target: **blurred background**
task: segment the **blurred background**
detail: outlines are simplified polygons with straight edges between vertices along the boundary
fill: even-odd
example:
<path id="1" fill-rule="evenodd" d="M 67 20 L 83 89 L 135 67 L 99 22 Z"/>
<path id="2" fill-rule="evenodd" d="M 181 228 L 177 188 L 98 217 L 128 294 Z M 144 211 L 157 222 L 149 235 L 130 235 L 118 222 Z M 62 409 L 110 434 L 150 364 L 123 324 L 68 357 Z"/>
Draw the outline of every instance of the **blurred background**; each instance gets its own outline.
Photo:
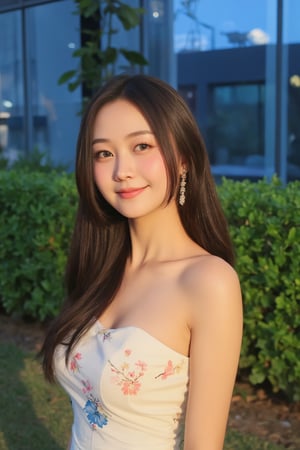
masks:
<path id="1" fill-rule="evenodd" d="M 164 79 L 179 90 L 188 103 L 198 122 L 207 144 L 213 172 L 217 180 L 223 176 L 235 179 L 249 178 L 254 181 L 264 177 L 270 178 L 275 173 L 285 182 L 300 178 L 300 25 L 300 0 L 132 0 L 125 3 L 132 7 L 144 9 L 138 25 L 126 30 L 115 21 L 116 32 L 112 37 L 114 44 L 142 54 L 149 63 L 134 69 Z M 82 46 L 84 24 L 80 15 L 73 13 L 80 1 L 68 0 L 0 0 L 0 150 L 10 163 L 36 149 L 47 154 L 56 163 L 73 168 L 83 90 L 79 87 L 71 92 L 66 83 L 58 84 L 58 80 L 62 74 L 77 67 L 79 61 L 72 54 Z M 104 18 L 101 9 L 107 2 L 97 1 L 100 11 L 94 23 Z M 125 66 L 120 58 L 119 64 L 114 65 L 114 73 L 122 72 Z M 99 37 L 99 47 L 105 45 L 105 34 Z"/>

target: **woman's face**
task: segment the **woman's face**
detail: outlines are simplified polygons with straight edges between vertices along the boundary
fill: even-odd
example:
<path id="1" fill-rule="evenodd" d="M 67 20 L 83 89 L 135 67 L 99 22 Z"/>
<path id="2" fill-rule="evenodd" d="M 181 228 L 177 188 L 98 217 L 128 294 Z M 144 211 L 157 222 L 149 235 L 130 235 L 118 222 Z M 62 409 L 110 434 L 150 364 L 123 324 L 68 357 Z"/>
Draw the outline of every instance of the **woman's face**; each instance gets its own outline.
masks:
<path id="1" fill-rule="evenodd" d="M 94 162 L 94 180 L 99 190 L 108 203 L 124 216 L 130 218 L 138 218 L 149 214 L 163 207 L 167 188 L 167 174 L 165 164 L 159 147 L 155 137 L 149 125 L 139 110 L 131 103 L 123 99 L 119 99 L 107 104 L 101 108 L 96 117 L 93 132 L 93 143 L 92 147 Z"/>

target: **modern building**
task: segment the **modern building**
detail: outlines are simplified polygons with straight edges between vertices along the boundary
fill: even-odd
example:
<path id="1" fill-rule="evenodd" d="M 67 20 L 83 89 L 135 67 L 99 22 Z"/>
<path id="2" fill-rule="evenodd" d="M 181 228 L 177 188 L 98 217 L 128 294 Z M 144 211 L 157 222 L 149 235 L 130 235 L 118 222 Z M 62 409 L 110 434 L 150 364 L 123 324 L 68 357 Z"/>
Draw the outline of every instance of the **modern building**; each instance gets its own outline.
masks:
<path id="1" fill-rule="evenodd" d="M 189 0 L 133 0 L 124 2 L 134 7 L 143 7 L 145 12 L 139 26 L 127 32 L 116 22 L 119 31 L 114 38 L 115 45 L 142 52 L 150 63 L 142 71 L 162 78 L 178 88 L 190 106 L 201 128 L 208 148 L 213 172 L 217 178 L 224 176 L 240 179 L 245 178 L 256 179 L 277 173 L 284 182 L 300 178 L 300 26 L 300 0 Z M 76 142 L 79 125 L 82 94 L 80 88 L 70 93 L 66 84 L 58 85 L 61 74 L 78 66 L 78 60 L 71 55 L 80 47 L 81 40 L 80 17 L 74 13 L 76 0 L 0 0 L 0 151 L 12 161 L 20 155 L 37 149 L 48 154 L 54 162 L 64 163 L 73 168 Z M 123 71 L 121 61 L 115 71 Z"/>
<path id="2" fill-rule="evenodd" d="M 203 132 L 210 154 L 210 159 L 215 176 L 227 176 L 237 178 L 248 178 L 255 179 L 271 175 L 276 171 L 285 180 L 300 179 L 300 44 L 289 44 L 286 49 L 289 57 L 284 68 L 286 80 L 286 85 L 279 99 L 276 84 L 268 86 L 265 71 L 269 52 L 276 53 L 276 47 L 264 45 L 200 52 L 187 52 L 178 54 L 178 88 L 189 104 Z M 276 119 L 276 108 L 283 115 Z M 273 93 L 270 97 L 267 89 L 272 89 Z"/>

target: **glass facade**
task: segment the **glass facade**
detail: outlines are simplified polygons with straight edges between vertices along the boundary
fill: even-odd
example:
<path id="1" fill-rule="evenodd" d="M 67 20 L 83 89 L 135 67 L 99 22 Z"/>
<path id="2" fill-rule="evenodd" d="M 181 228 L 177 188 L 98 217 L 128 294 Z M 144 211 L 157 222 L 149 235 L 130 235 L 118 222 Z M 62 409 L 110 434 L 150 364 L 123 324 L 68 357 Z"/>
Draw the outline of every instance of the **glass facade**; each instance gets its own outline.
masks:
<path id="1" fill-rule="evenodd" d="M 53 161 L 65 164 L 72 168 L 74 161 L 74 151 L 79 123 L 78 111 L 81 107 L 81 96 L 79 91 L 71 94 L 65 86 L 59 86 L 57 80 L 64 71 L 71 69 L 76 65 L 71 53 L 79 44 L 80 37 L 78 16 L 73 16 L 74 4 L 72 0 L 66 1 L 50 2 L 33 6 L 36 2 L 25 2 L 27 7 L 17 9 L 0 14 L 0 148 L 6 158 L 12 163 L 20 155 L 36 149 L 40 152 L 51 157 Z"/>
<path id="2" fill-rule="evenodd" d="M 217 85 L 211 87 L 211 105 L 210 124 L 208 124 L 207 137 L 208 147 L 210 151 L 211 161 L 216 170 L 217 166 L 220 174 L 225 174 L 226 170 L 233 172 L 234 169 L 237 175 L 247 167 L 247 174 L 251 176 L 262 176 L 264 165 L 264 124 L 265 92 L 263 83 L 251 84 L 249 83 L 241 84 L 236 83 L 227 85 Z"/>
<path id="3" fill-rule="evenodd" d="M 129 49 L 143 52 L 150 63 L 143 71 L 163 79 L 177 87 L 189 105 L 198 122 L 206 141 L 214 174 L 217 179 L 222 176 L 256 179 L 276 173 L 285 181 L 300 179 L 300 53 L 300 30 L 297 19 L 300 15 L 300 2 L 296 0 L 253 0 L 249 2 L 234 0 L 132 0 L 127 3 L 134 7 L 141 6 L 146 10 L 140 27 L 129 31 L 120 31 L 113 39 Z M 0 148 L 12 161 L 21 152 L 31 151 L 34 147 L 48 153 L 54 161 L 73 164 L 78 127 L 81 98 L 80 88 L 71 94 L 65 85 L 59 86 L 56 82 L 62 73 L 75 67 L 78 63 L 71 55 L 80 43 L 79 17 L 71 13 L 76 9 L 74 0 L 47 1 L 27 0 L 7 2 L 0 2 Z M 122 70 L 122 60 L 116 70 Z"/>
<path id="4" fill-rule="evenodd" d="M 300 179 L 300 55 L 299 51 L 300 45 L 300 31 L 298 19 L 300 16 L 300 3 L 296 0 L 288 0 L 284 21 L 283 45 L 284 49 L 283 64 L 290 69 L 284 72 L 283 87 L 283 115 L 286 119 L 286 134 L 284 138 L 286 141 L 286 158 L 283 158 L 282 164 L 287 164 L 287 169 L 288 179 Z M 286 91 L 284 88 L 286 85 Z"/>
<path id="5" fill-rule="evenodd" d="M 58 85 L 57 80 L 62 73 L 73 68 L 77 63 L 72 56 L 73 49 L 79 47 L 79 18 L 73 14 L 74 6 L 73 1 L 67 1 L 48 4 L 28 9 L 28 33 L 30 40 L 28 47 L 32 53 L 31 58 L 34 72 L 31 77 L 31 93 L 33 100 L 32 104 L 34 121 L 33 126 L 32 146 L 36 146 L 41 150 L 51 153 L 52 159 L 68 164 L 72 164 L 74 159 L 74 151 L 77 135 L 75 131 L 79 125 L 78 112 L 81 108 L 80 90 L 70 93 L 65 85 Z M 67 16 L 69 20 L 65 21 Z"/>
<path id="6" fill-rule="evenodd" d="M 300 153 L 298 131 L 300 101 L 300 30 L 297 24 L 297 18 L 300 11 L 300 4 L 295 0 L 270 0 L 263 2 L 256 0 L 247 3 L 234 0 L 196 0 L 186 1 L 174 0 L 175 23 L 174 28 L 174 48 L 177 56 L 178 78 L 178 86 L 184 97 L 188 93 L 193 100 L 193 111 L 203 132 L 207 144 L 213 171 L 216 177 L 223 176 L 256 179 L 264 176 L 270 177 L 276 172 L 284 181 L 300 179 Z"/>
<path id="7" fill-rule="evenodd" d="M 9 160 L 14 161 L 18 156 L 19 149 L 24 148 L 24 84 L 22 83 L 23 77 L 23 58 L 21 28 L 21 15 L 20 11 L 14 11 L 0 15 L 0 113 L 0 149 Z"/>

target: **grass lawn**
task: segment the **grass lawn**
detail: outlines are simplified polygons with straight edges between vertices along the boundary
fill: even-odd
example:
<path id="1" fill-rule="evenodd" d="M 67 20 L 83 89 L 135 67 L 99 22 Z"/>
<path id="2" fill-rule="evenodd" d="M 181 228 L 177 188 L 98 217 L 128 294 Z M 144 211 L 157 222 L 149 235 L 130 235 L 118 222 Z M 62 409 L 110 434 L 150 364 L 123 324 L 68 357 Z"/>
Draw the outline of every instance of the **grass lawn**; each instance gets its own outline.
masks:
<path id="1" fill-rule="evenodd" d="M 39 363 L 32 354 L 24 352 L 12 344 L 0 344 L 0 402 L 1 406 L 0 425 L 0 450 L 66 450 L 71 423 L 71 408 L 67 397 L 59 387 L 50 385 L 44 381 Z M 242 434 L 232 430 L 228 430 L 224 450 L 283 450 L 283 447 L 278 446 L 248 435 Z"/>

